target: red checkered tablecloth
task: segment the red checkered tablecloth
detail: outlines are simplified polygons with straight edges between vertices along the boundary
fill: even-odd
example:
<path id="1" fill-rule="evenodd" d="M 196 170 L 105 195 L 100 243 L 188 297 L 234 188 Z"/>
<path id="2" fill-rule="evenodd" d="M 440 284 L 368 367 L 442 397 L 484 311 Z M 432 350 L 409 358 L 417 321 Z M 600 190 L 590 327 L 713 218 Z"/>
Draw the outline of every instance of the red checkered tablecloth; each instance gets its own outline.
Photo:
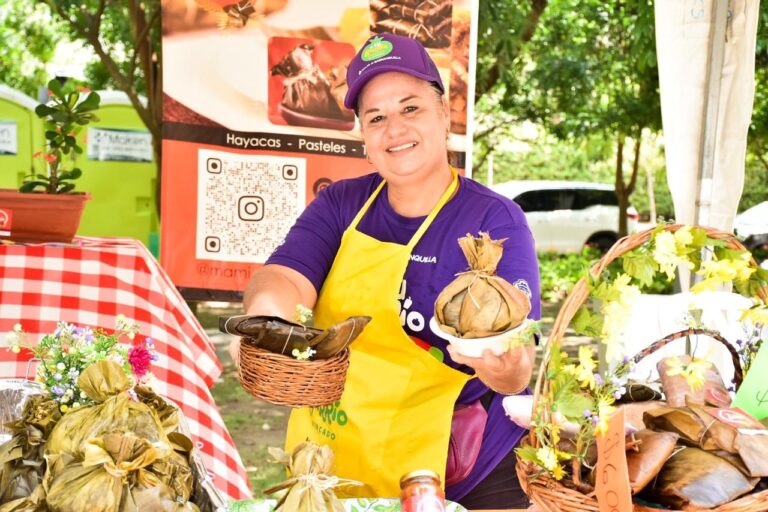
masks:
<path id="1" fill-rule="evenodd" d="M 251 496 L 245 469 L 209 390 L 221 372 L 221 365 L 206 334 L 166 274 L 149 252 L 140 242 L 131 239 L 77 238 L 72 245 L 0 245 L 0 342 L 18 322 L 33 340 L 53 331 L 60 320 L 78 325 L 114 329 L 117 314 L 122 314 L 140 324 L 139 336 L 152 337 L 161 359 L 151 366 L 157 381 L 153 388 L 179 405 L 187 420 L 193 437 L 203 455 L 204 462 L 217 488 L 234 500 L 246 499 Z M 25 376 L 28 356 L 0 349 L 0 378 L 21 378 Z"/>

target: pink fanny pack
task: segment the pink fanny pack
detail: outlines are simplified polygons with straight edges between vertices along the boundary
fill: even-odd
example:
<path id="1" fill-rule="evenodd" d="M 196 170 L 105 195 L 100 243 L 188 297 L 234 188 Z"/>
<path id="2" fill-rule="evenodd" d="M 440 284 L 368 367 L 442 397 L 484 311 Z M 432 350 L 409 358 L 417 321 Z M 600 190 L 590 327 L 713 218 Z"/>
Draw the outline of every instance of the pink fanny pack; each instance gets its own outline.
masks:
<path id="1" fill-rule="evenodd" d="M 449 486 L 458 483 L 468 476 L 475 464 L 479 453 L 487 420 L 487 413 L 480 399 L 468 405 L 457 405 L 453 414 L 447 460 L 445 485 Z"/>

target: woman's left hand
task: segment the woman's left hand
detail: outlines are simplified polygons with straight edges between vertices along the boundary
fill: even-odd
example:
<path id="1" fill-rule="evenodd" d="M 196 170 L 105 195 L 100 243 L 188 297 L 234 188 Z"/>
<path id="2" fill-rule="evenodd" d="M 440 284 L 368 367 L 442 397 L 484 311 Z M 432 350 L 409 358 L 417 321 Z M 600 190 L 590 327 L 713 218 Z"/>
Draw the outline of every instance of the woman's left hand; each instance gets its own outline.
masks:
<path id="1" fill-rule="evenodd" d="M 453 346 L 448 345 L 447 349 L 453 361 L 473 368 L 481 381 L 498 393 L 512 395 L 519 393 L 528 385 L 531 377 L 533 364 L 535 360 L 535 346 L 512 348 L 500 356 L 494 355 L 492 351 L 486 349 L 480 358 L 462 356 Z"/>

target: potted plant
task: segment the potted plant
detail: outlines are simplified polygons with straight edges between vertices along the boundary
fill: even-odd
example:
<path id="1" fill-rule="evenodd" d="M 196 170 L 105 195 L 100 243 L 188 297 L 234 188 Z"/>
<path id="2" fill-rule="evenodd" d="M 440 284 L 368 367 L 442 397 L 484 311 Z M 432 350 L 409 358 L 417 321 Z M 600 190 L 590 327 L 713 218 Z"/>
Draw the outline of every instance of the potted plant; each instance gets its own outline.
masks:
<path id="1" fill-rule="evenodd" d="M 99 108 L 100 98 L 98 94 L 80 86 L 62 84 L 55 78 L 48 83 L 49 101 L 37 106 L 35 112 L 45 123 L 46 148 L 33 156 L 45 159 L 46 173 L 31 172 L 17 191 L 0 189 L 0 237 L 20 242 L 71 242 L 77 230 L 85 203 L 91 196 L 87 193 L 73 192 L 76 185 L 72 182 L 82 175 L 81 169 L 77 167 L 76 158 L 83 153 L 83 148 L 78 143 L 77 137 L 84 127 L 98 119 L 94 113 Z"/>

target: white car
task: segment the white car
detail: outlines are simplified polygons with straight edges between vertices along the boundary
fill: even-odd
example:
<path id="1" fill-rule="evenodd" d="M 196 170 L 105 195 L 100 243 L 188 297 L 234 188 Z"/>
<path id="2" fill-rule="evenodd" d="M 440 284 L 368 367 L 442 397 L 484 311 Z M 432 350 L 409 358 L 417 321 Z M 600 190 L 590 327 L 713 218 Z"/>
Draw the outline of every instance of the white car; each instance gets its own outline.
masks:
<path id="1" fill-rule="evenodd" d="M 734 231 L 743 242 L 746 248 L 751 250 L 758 248 L 768 248 L 768 201 L 765 201 L 752 207 L 737 215 L 734 224 Z"/>
<path id="2" fill-rule="evenodd" d="M 574 252 L 579 251 L 586 245 L 594 246 L 604 251 L 611 247 L 618 239 L 619 210 L 618 201 L 613 185 L 566 181 L 543 181 L 525 180 L 500 183 L 490 187 L 495 191 L 514 200 L 524 211 L 535 241 L 538 251 Z M 639 216 L 636 210 L 630 206 L 627 211 L 628 233 L 636 231 Z"/>

